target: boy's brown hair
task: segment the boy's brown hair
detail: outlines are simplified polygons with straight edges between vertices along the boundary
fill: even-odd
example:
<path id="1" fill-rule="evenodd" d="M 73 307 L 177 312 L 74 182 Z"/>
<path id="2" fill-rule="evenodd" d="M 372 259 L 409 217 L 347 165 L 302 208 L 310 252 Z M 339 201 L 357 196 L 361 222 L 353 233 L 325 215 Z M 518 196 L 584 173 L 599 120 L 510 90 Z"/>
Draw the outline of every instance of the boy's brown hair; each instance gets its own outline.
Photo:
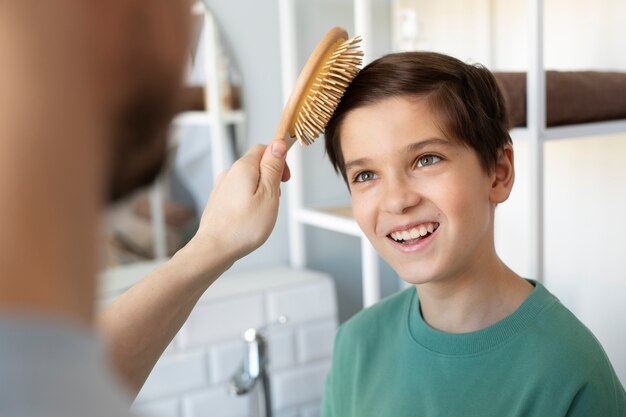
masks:
<path id="1" fill-rule="evenodd" d="M 407 52 L 387 55 L 374 61 L 361 70 L 350 84 L 328 124 L 325 131 L 325 146 L 331 162 L 337 172 L 341 173 L 346 183 L 345 163 L 341 149 L 340 134 L 343 120 L 353 110 L 388 98 L 397 97 L 422 98 L 426 100 L 433 112 L 439 115 L 442 122 L 441 130 L 452 139 L 456 140 L 475 150 L 485 171 L 490 173 L 494 167 L 498 156 L 498 151 L 506 144 L 512 143 L 508 130 L 508 119 L 503 97 L 491 72 L 482 66 L 466 64 L 455 58 L 434 52 Z"/>

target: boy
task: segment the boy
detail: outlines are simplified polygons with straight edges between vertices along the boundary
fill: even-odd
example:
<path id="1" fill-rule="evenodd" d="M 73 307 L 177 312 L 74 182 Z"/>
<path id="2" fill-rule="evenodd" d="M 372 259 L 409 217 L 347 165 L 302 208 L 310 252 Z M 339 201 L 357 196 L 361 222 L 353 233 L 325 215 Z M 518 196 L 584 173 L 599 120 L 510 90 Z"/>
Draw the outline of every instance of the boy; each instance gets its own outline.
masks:
<path id="1" fill-rule="evenodd" d="M 492 417 L 527 416 L 549 417 L 566 416 L 626 417 L 626 395 L 606 355 L 593 335 L 540 283 L 520 278 L 498 258 L 493 240 L 495 206 L 508 198 L 514 182 L 514 161 L 504 102 L 490 71 L 437 53 L 413 52 L 385 56 L 364 68 L 351 84 L 326 129 L 326 148 L 332 163 L 349 185 L 355 219 L 374 247 L 405 281 L 415 285 L 361 312 L 341 327 L 337 335 L 332 370 L 328 376 L 322 414 L 326 417 L 409 416 Z"/>

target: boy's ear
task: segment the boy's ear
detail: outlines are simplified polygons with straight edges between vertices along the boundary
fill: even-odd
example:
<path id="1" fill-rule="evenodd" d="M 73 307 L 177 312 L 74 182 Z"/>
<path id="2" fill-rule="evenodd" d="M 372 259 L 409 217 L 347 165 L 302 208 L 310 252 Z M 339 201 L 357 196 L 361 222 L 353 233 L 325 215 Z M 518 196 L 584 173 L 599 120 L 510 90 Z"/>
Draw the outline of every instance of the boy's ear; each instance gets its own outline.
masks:
<path id="1" fill-rule="evenodd" d="M 491 181 L 490 201 L 496 204 L 501 203 L 507 200 L 511 192 L 514 182 L 515 175 L 514 166 L 514 154 L 512 146 L 513 145 L 507 144 L 499 150 L 494 170 L 490 176 L 492 183 Z"/>

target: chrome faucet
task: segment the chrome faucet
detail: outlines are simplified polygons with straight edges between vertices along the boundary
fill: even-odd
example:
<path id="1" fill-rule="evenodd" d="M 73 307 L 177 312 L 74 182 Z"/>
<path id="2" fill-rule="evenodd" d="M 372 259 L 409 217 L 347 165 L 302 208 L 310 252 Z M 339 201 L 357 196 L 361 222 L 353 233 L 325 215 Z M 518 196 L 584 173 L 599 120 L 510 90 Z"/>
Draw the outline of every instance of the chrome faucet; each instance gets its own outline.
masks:
<path id="1" fill-rule="evenodd" d="M 229 394 L 239 396 L 248 394 L 254 391 L 256 392 L 256 403 L 258 411 L 258 417 L 272 417 L 271 396 L 269 378 L 267 371 L 268 360 L 267 353 L 267 342 L 265 336 L 262 334 L 267 328 L 276 324 L 285 324 L 288 319 L 284 316 L 280 316 L 276 322 L 262 327 L 258 329 L 251 328 L 245 331 L 243 337 L 246 346 L 245 355 L 241 365 L 231 378 L 228 383 L 227 389 Z"/>

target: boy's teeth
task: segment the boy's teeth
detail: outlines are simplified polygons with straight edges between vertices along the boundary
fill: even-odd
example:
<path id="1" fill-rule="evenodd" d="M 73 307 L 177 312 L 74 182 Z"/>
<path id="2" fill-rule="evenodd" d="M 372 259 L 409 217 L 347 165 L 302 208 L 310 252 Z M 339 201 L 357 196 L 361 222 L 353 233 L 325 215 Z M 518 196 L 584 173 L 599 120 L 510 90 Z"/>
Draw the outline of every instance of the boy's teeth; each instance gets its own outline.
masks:
<path id="1" fill-rule="evenodd" d="M 433 223 L 429 223 L 407 230 L 394 232 L 390 234 L 391 238 L 397 241 L 415 239 L 426 236 L 427 234 L 432 233 L 438 228 L 438 224 Z"/>

